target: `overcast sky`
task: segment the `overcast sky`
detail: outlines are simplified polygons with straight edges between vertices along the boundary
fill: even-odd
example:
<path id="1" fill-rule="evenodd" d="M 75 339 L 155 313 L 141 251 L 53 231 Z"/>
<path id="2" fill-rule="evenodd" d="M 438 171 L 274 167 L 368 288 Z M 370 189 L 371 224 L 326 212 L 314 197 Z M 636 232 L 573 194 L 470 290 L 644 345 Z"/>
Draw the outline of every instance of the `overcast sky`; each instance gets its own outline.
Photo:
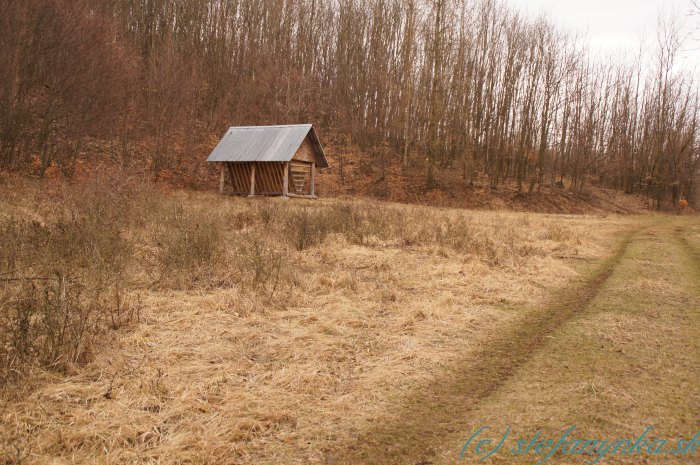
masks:
<path id="1" fill-rule="evenodd" d="M 606 54 L 627 51 L 631 56 L 639 51 L 640 43 L 644 42 L 647 50 L 654 50 L 656 46 L 656 36 L 659 11 L 663 9 L 679 13 L 687 31 L 692 23 L 685 17 L 690 8 L 690 0 L 505 0 L 510 4 L 532 16 L 536 16 L 544 12 L 555 23 L 567 30 L 585 34 L 590 50 L 595 54 Z M 683 52 L 684 68 L 693 69 L 697 74 L 700 63 L 700 43 L 695 43 L 694 51 Z"/>

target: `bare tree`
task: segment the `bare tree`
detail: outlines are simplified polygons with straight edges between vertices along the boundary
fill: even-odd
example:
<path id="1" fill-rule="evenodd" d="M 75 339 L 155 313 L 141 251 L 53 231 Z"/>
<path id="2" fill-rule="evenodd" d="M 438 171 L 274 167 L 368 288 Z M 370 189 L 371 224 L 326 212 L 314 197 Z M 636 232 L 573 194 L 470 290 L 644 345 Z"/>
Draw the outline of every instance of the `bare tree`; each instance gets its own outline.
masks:
<path id="1" fill-rule="evenodd" d="M 572 37 L 542 18 L 530 20 L 509 9 L 502 0 L 245 0 L 9 0 L 0 3 L 0 168 L 23 169 L 38 154 L 42 170 L 55 162 L 69 169 L 87 139 L 118 140 L 124 161 L 148 155 L 154 172 L 188 170 L 198 141 L 221 133 L 225 125 L 314 121 L 344 144 L 376 158 L 381 170 L 365 173 L 383 179 L 389 162 L 424 169 L 427 189 L 440 185 L 440 179 L 460 176 L 466 185 L 515 185 L 518 191 L 534 193 L 549 184 L 581 191 L 592 181 L 633 192 L 645 192 L 658 206 L 688 195 L 694 187 L 691 172 L 697 164 L 698 110 L 697 82 L 674 67 L 678 48 L 678 28 L 668 27 L 657 45 L 660 54 L 653 74 L 643 68 L 640 61 L 632 67 L 613 62 L 594 62 Z"/>

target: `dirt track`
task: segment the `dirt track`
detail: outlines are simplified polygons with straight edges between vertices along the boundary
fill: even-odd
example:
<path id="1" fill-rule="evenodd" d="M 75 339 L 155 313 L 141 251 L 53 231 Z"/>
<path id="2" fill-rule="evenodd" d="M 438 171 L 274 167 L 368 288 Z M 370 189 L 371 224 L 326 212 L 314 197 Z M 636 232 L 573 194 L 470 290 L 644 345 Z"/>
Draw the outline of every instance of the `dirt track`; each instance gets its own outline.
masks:
<path id="1" fill-rule="evenodd" d="M 406 464 L 417 465 L 458 462 L 459 442 L 468 438 L 479 423 L 475 420 L 486 403 L 499 401 L 491 399 L 505 387 L 509 388 L 528 372 L 533 358 L 546 357 L 552 352 L 551 342 L 565 325 L 574 328 L 585 321 L 578 317 L 596 312 L 600 304 L 590 305 L 595 300 L 605 303 L 614 296 L 622 302 L 629 298 L 631 308 L 620 308 L 621 312 L 636 311 L 633 289 L 627 288 L 619 297 L 615 286 L 631 279 L 624 269 L 618 273 L 619 268 L 635 268 L 640 252 L 657 269 L 651 270 L 658 280 L 683 281 L 683 300 L 690 304 L 685 308 L 673 307 L 680 313 L 689 311 L 688 333 L 682 335 L 681 342 L 691 349 L 690 362 L 699 360 L 698 346 L 694 342 L 700 332 L 698 325 L 698 308 L 700 285 L 694 288 L 692 284 L 700 268 L 700 260 L 696 250 L 685 237 L 687 230 L 679 225 L 673 230 L 673 222 L 658 219 L 652 224 L 642 224 L 621 239 L 614 254 L 568 287 L 555 293 L 547 305 L 537 309 L 523 311 L 517 323 L 496 333 L 477 351 L 467 354 L 459 364 L 446 368 L 444 374 L 429 384 L 417 388 L 404 398 L 396 400 L 395 408 L 359 434 L 356 441 L 327 455 L 326 463 L 359 464 Z M 698 396 L 696 392 L 687 394 L 685 407 L 691 418 L 700 418 Z M 673 348 L 664 346 L 667 342 L 658 337 L 653 345 L 657 351 L 656 357 L 673 356 Z M 576 352 L 559 359 L 557 369 L 567 369 L 576 365 Z M 656 412 L 655 424 L 676 422 L 675 412 Z M 698 382 L 697 365 L 694 371 L 682 373 Z M 636 457 L 629 457 L 621 463 L 635 463 Z M 658 250 L 649 251 L 651 242 L 659 245 Z M 509 395 L 506 388 L 500 397 Z M 513 463 L 506 457 L 501 457 L 507 463 Z M 663 360 L 668 366 L 673 360 Z M 623 376 L 634 376 L 631 371 Z"/>

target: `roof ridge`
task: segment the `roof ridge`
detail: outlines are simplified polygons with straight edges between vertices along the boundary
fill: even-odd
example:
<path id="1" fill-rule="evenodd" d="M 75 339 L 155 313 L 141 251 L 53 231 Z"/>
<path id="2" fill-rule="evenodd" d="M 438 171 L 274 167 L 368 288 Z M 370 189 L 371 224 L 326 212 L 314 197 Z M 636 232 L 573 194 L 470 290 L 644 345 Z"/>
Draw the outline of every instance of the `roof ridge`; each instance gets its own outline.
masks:
<path id="1" fill-rule="evenodd" d="M 273 125 L 251 126 L 234 126 L 228 128 L 230 129 L 253 129 L 272 128 L 295 127 L 311 127 L 314 125 L 310 123 L 301 123 L 299 124 L 277 125 Z"/>

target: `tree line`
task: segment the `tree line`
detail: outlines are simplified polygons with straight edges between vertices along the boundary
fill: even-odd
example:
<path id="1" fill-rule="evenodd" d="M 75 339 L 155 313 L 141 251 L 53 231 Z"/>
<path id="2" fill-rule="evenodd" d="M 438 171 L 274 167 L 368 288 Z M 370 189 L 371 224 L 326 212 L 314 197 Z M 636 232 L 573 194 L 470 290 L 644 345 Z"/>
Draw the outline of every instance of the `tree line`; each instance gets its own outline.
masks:
<path id="1" fill-rule="evenodd" d="M 152 170 L 177 169 L 199 139 L 221 134 L 230 125 L 314 122 L 324 131 L 345 135 L 381 164 L 393 160 L 421 169 L 430 188 L 444 171 L 458 172 L 467 185 L 483 179 L 495 188 L 506 183 L 528 193 L 553 184 L 581 191 L 591 180 L 632 193 L 646 193 L 660 205 L 665 201 L 677 202 L 692 193 L 700 156 L 698 83 L 694 75 L 676 70 L 682 40 L 678 25 L 668 20 L 653 44 L 655 61 L 594 60 L 575 38 L 543 18 L 531 19 L 495 0 L 0 0 L 0 170 L 20 170 L 33 163 L 42 171 L 57 162 L 69 174 L 77 159 L 97 139 L 118 145 L 125 161 L 145 150 Z"/>

